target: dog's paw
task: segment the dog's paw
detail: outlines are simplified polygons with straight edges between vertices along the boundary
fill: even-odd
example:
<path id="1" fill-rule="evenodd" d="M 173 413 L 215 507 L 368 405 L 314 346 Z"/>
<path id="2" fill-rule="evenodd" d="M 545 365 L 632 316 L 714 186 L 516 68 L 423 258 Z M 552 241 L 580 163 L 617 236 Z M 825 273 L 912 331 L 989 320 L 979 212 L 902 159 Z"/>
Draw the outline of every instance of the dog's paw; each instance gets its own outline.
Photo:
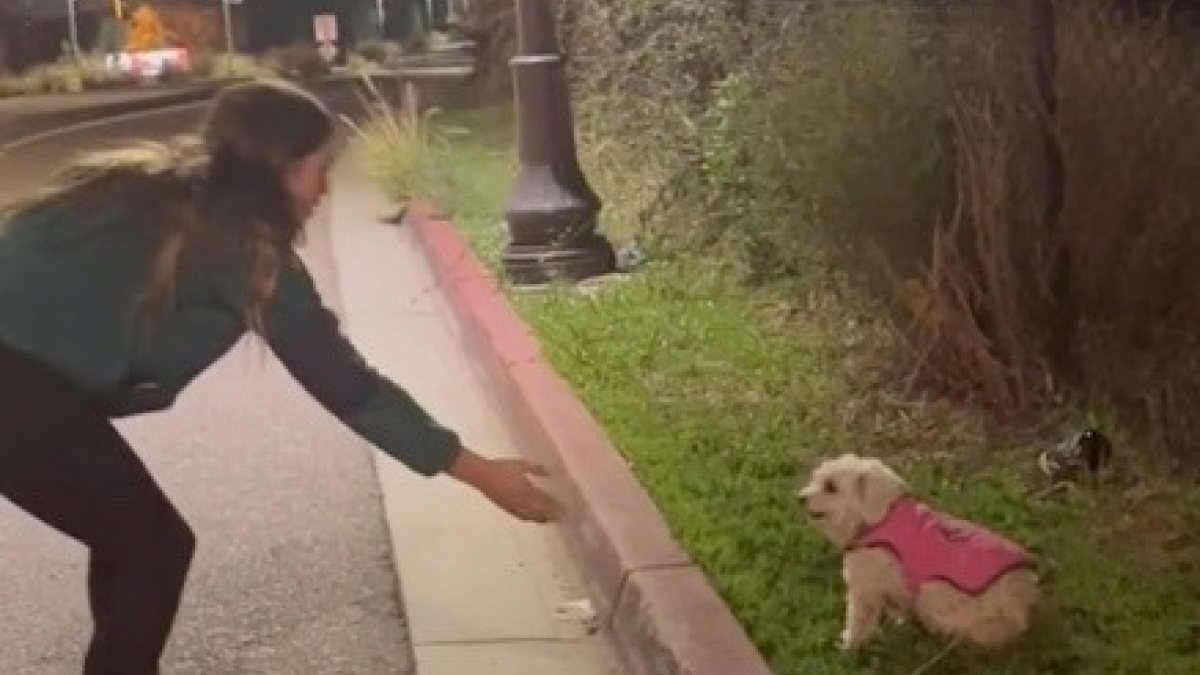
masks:
<path id="1" fill-rule="evenodd" d="M 843 630 L 837 640 L 836 644 L 838 649 L 843 652 L 851 652 L 856 650 L 860 644 L 860 640 L 848 630 Z"/>

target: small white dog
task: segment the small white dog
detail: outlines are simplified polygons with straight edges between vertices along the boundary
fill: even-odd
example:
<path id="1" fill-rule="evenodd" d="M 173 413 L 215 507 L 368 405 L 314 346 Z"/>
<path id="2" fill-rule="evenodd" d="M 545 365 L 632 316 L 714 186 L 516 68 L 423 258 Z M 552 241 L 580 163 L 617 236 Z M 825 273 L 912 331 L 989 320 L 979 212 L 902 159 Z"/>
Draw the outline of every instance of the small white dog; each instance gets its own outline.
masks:
<path id="1" fill-rule="evenodd" d="M 1008 645 L 1028 629 L 1031 613 L 1040 596 L 1033 557 L 1019 546 L 987 530 L 940 513 L 911 496 L 906 482 L 880 460 L 847 454 L 820 464 L 797 495 L 817 529 L 844 551 L 843 574 L 846 587 L 846 615 L 839 646 L 849 651 L 867 643 L 878 632 L 884 612 L 898 617 L 915 616 L 927 630 L 991 649 Z"/>

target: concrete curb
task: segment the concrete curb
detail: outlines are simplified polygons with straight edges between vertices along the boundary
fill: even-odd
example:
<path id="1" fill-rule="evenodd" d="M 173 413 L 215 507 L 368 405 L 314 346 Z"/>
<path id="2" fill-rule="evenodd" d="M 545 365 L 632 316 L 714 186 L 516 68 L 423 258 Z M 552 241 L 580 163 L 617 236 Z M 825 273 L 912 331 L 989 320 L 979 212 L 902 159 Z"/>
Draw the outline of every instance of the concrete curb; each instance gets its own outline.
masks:
<path id="1" fill-rule="evenodd" d="M 431 264 L 436 282 L 461 326 L 461 338 L 477 357 L 481 373 L 527 448 L 562 477 L 571 516 L 561 525 L 569 547 L 581 565 L 594 601 L 632 675 L 771 675 L 771 671 L 717 592 L 672 536 L 661 514 L 597 423 L 566 382 L 543 360 L 537 340 L 509 303 L 498 284 L 453 225 L 429 205 L 414 204 L 408 209 L 407 222 Z"/>

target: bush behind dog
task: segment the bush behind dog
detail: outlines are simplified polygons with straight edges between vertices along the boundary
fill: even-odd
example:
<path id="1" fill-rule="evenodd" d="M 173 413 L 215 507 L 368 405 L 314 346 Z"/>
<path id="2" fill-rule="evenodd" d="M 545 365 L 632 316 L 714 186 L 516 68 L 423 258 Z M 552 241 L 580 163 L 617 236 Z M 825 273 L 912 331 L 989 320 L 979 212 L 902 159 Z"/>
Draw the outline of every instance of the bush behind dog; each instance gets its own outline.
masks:
<path id="1" fill-rule="evenodd" d="M 1024 3 L 746 2 L 568 0 L 564 14 L 577 89 L 587 174 L 610 199 L 604 217 L 653 243 L 662 257 L 683 250 L 721 259 L 751 283 L 785 282 L 805 296 L 815 287 L 836 291 L 845 304 L 859 305 L 868 321 L 880 323 L 878 373 L 906 399 L 928 392 L 1006 412 L 1039 410 L 1068 401 L 1092 404 L 1176 449 L 1200 449 L 1188 412 L 1200 396 L 1200 370 L 1193 366 L 1200 307 L 1186 263 L 1200 253 L 1195 236 L 1200 196 L 1196 191 L 1200 138 L 1189 130 L 1200 114 L 1196 49 L 1167 21 L 1136 21 L 1084 0 L 1056 2 L 1059 110 L 1053 130 L 1067 170 L 1061 214 L 1048 210 L 1044 147 L 1037 136 L 1046 110 L 1033 85 L 1034 36 Z M 1058 252 L 1065 244 L 1073 262 L 1066 290 L 1051 288 Z M 1065 363 L 1051 357 L 1060 332 L 1069 340 Z"/>

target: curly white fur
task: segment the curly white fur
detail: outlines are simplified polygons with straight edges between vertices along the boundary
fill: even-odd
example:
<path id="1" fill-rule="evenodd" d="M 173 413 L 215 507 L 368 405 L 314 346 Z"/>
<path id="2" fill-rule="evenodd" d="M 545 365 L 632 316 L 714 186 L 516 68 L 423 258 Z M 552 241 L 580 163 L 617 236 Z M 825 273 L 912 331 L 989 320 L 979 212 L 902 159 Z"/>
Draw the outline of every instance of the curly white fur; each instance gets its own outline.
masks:
<path id="1" fill-rule="evenodd" d="M 846 586 L 845 619 L 839 646 L 847 650 L 861 647 L 878 633 L 884 613 L 915 617 L 928 631 L 967 641 L 983 648 L 999 648 L 1008 645 L 1028 629 L 1031 613 L 1040 596 L 1036 572 L 1027 566 L 1007 571 L 978 595 L 967 594 L 947 583 L 935 580 L 922 583 L 914 593 L 907 585 L 898 558 L 887 548 L 867 547 L 846 550 L 843 561 L 843 575 Z M 862 531 L 882 521 L 893 503 L 910 492 L 907 483 L 881 460 L 849 454 L 821 463 L 812 473 L 807 484 L 797 494 L 815 527 L 838 548 L 847 548 Z"/>

